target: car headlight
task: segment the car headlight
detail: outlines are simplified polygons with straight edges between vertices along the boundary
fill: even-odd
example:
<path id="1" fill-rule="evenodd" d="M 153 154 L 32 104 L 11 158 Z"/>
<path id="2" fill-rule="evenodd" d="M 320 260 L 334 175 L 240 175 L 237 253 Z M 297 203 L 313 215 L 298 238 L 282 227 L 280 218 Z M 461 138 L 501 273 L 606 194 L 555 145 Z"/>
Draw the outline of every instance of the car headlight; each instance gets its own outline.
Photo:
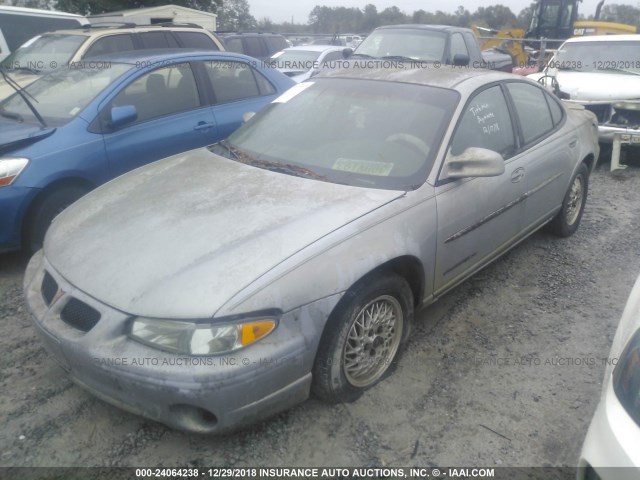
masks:
<path id="1" fill-rule="evenodd" d="M 640 329 L 633 336 L 622 353 L 614 370 L 613 377 L 613 384 L 614 390 L 620 402 L 628 413 L 640 427 Z"/>
<path id="2" fill-rule="evenodd" d="M 16 178 L 23 170 L 30 161 L 26 158 L 0 158 L 0 187 L 11 185 Z"/>
<path id="3" fill-rule="evenodd" d="M 197 323 L 184 321 L 143 318 L 135 318 L 131 323 L 129 334 L 131 338 L 153 347 L 176 353 L 192 355 L 214 355 L 228 353 L 241 349 L 265 337 L 277 327 L 277 321 L 275 317 L 267 316 L 229 323 Z"/>

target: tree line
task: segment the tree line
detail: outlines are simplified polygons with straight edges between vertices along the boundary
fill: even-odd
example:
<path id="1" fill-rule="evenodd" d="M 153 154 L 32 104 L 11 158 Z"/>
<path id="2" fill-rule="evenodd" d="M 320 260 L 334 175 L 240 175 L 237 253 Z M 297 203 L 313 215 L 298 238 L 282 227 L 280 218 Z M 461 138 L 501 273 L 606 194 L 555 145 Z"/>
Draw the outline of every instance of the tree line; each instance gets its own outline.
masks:
<path id="1" fill-rule="evenodd" d="M 500 4 L 479 8 L 472 13 L 463 6 L 459 6 L 453 14 L 441 11 L 429 12 L 422 9 L 409 13 L 402 11 L 395 5 L 379 11 L 374 4 L 366 4 L 363 8 L 335 7 L 316 5 L 310 12 L 306 23 L 274 22 L 268 17 L 257 19 L 250 13 L 250 4 L 248 0 L 53 0 L 17 0 L 13 2 L 23 6 L 39 8 L 55 8 L 62 11 L 87 15 L 127 9 L 157 6 L 169 3 L 218 14 L 218 30 L 267 31 L 286 33 L 367 33 L 379 26 L 408 23 L 441 24 L 467 27 L 474 25 L 495 29 L 512 28 L 528 29 L 535 3 L 515 14 L 509 7 Z M 629 5 L 609 4 L 602 9 L 601 20 L 640 26 L 640 8 Z M 592 20 L 594 12 L 581 11 L 579 20 Z"/>

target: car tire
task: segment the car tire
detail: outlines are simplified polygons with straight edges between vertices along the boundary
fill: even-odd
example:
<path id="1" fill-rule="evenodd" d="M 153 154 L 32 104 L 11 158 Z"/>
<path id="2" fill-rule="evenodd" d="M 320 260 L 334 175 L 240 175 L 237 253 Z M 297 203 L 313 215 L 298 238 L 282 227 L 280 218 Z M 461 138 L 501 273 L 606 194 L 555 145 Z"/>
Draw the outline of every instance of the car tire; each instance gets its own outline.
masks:
<path id="1" fill-rule="evenodd" d="M 77 186 L 68 186 L 51 192 L 39 199 L 32 209 L 28 221 L 25 237 L 25 246 L 32 254 L 42 248 L 45 235 L 48 228 L 56 216 L 60 213 L 67 207 L 86 194 L 89 191 L 85 188 Z"/>
<path id="2" fill-rule="evenodd" d="M 383 379 L 393 370 L 403 346 L 408 338 L 414 313 L 413 294 L 406 280 L 398 275 L 392 273 L 365 278 L 347 292 L 329 318 L 321 339 L 313 370 L 313 383 L 312 388 L 315 395 L 330 403 L 352 402 L 361 396 L 363 392 Z"/>
<path id="3" fill-rule="evenodd" d="M 554 234 L 560 237 L 570 237 L 578 228 L 583 214 L 588 192 L 589 171 L 586 165 L 582 163 L 572 178 L 564 198 L 561 209 L 549 224 L 549 230 Z"/>

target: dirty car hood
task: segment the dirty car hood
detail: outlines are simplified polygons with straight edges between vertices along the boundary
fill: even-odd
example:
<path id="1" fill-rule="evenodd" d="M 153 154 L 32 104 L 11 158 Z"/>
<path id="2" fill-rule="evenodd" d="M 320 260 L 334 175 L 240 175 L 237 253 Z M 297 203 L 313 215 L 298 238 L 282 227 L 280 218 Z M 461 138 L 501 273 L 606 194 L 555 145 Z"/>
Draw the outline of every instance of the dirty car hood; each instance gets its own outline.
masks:
<path id="1" fill-rule="evenodd" d="M 610 102 L 619 100 L 640 99 L 640 75 L 629 73 L 617 73 L 612 71 L 602 72 L 580 72 L 558 71 L 557 78 L 561 91 L 569 94 L 571 100 L 582 101 L 597 101 Z"/>
<path id="2" fill-rule="evenodd" d="M 95 298 L 129 314 L 165 318 L 209 318 L 235 294 L 272 268 L 320 238 L 361 216 L 401 196 L 404 192 L 358 188 L 290 176 L 248 166 L 218 156 L 205 149 L 198 149 L 151 164 L 122 177 L 89 194 L 64 212 L 54 221 L 45 240 L 44 253 L 53 267 L 72 284 Z"/>

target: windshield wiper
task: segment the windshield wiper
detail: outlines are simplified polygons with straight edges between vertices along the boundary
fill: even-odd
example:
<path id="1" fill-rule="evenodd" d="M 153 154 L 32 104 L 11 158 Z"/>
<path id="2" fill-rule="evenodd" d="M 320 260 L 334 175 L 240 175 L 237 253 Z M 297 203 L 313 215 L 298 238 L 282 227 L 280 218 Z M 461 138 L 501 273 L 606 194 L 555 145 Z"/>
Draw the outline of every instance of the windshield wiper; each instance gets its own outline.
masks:
<path id="1" fill-rule="evenodd" d="M 398 60 L 403 61 L 418 62 L 419 60 L 411 58 L 406 56 L 398 55 L 387 55 L 380 58 L 387 60 Z"/>
<path id="2" fill-rule="evenodd" d="M 20 115 L 14 112 L 10 112 L 4 109 L 5 108 L 0 108 L 0 116 L 7 118 L 9 118 L 17 121 L 21 123 L 23 122 L 23 117 Z"/>
<path id="3" fill-rule="evenodd" d="M 25 92 L 23 88 L 16 82 L 11 78 L 4 68 L 0 68 L 0 73 L 7 84 L 9 84 L 20 96 L 34 115 L 44 128 L 47 127 L 46 123 L 43 118 L 28 98 L 27 99 L 28 92 Z M 37 101 L 32 96 L 31 98 Z"/>
<path id="4" fill-rule="evenodd" d="M 40 75 L 40 70 L 35 69 L 30 67 L 22 66 L 3 66 L 2 68 L 6 71 L 16 72 L 14 71 L 27 72 L 36 75 Z"/>
<path id="5" fill-rule="evenodd" d="M 351 57 L 371 58 L 376 58 L 372 56 L 367 54 L 358 53 L 354 53 L 349 57 L 353 58 Z"/>
<path id="6" fill-rule="evenodd" d="M 305 167 L 286 163 L 277 162 L 256 158 L 237 148 L 225 139 L 214 145 L 219 145 L 225 149 L 230 154 L 231 158 L 248 165 L 254 166 L 281 173 L 320 180 L 324 180 L 327 178 Z"/>
<path id="7" fill-rule="evenodd" d="M 231 146 L 226 140 L 222 140 L 211 146 L 213 147 L 218 146 L 219 146 L 223 147 L 228 153 L 231 156 L 228 158 L 239 160 L 239 158 L 238 154 Z"/>

